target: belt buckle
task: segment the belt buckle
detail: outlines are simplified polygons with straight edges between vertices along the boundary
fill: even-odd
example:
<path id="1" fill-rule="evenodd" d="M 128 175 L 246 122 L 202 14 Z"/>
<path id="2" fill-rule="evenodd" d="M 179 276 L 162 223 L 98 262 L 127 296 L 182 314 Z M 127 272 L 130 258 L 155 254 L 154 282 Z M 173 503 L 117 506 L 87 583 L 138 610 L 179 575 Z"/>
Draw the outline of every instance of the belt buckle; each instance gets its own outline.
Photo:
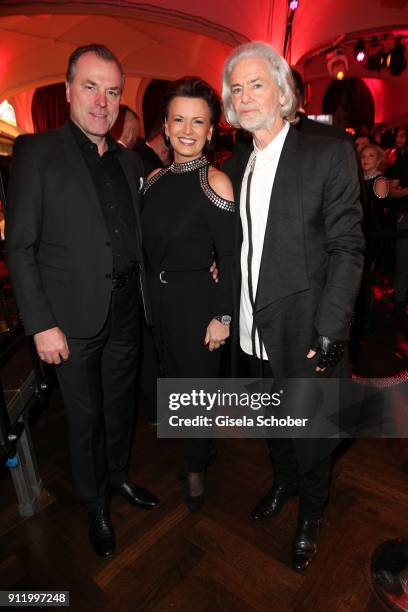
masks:
<path id="1" fill-rule="evenodd" d="M 160 271 L 159 275 L 159 279 L 162 284 L 168 284 L 168 280 L 167 282 L 162 276 L 167 271 L 163 270 L 161 271 Z"/>

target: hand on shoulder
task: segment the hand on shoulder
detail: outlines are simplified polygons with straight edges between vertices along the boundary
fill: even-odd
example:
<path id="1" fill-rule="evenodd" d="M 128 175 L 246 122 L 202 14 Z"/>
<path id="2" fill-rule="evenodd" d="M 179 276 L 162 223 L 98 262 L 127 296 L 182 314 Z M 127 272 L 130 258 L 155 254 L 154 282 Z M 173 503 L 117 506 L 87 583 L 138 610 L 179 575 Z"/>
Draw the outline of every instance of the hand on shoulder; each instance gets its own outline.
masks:
<path id="1" fill-rule="evenodd" d="M 215 193 L 225 200 L 234 201 L 233 189 L 231 181 L 227 175 L 223 172 L 217 169 L 210 165 L 208 172 L 208 181 L 210 186 Z"/>

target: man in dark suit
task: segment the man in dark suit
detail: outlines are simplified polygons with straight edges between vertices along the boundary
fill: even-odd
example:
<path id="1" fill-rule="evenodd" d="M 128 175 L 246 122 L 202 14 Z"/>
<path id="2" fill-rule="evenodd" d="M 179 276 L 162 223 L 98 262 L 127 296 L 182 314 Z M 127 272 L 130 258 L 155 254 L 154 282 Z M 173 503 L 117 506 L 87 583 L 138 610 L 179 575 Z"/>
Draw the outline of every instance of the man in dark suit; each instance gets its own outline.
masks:
<path id="1" fill-rule="evenodd" d="M 139 211 L 139 193 L 143 172 L 136 154 L 118 145 L 108 133 L 117 116 L 124 78 L 120 63 L 110 50 L 100 45 L 89 45 L 75 50 L 69 60 L 66 88 L 71 119 L 61 128 L 46 133 L 20 137 L 16 142 L 9 186 L 9 204 L 7 214 L 7 261 L 26 334 L 32 335 L 40 358 L 55 366 L 66 409 L 74 480 L 80 497 L 89 512 L 89 535 L 91 544 L 97 555 L 107 559 L 115 552 L 115 537 L 108 511 L 109 495 L 119 495 L 133 505 L 148 508 L 158 506 L 158 500 L 148 491 L 129 482 L 127 473 L 134 411 L 134 383 L 137 372 L 141 311 L 139 296 L 144 290 Z"/>
<path id="2" fill-rule="evenodd" d="M 154 169 L 166 167 L 170 162 L 170 151 L 164 141 L 164 137 L 162 125 L 157 125 L 152 131 L 146 141 L 140 140 L 133 149 L 141 156 L 146 178 Z"/>
<path id="3" fill-rule="evenodd" d="M 292 123 L 299 131 L 316 135 L 342 139 L 347 141 L 354 145 L 354 139 L 352 135 L 345 131 L 331 125 L 309 119 L 306 114 L 304 109 L 305 103 L 305 93 L 304 84 L 301 76 L 298 71 L 291 67 L 291 72 L 293 79 L 297 101 L 297 105 L 295 117 Z"/>
<path id="4" fill-rule="evenodd" d="M 233 341 L 240 353 L 247 373 L 253 376 L 299 378 L 344 377 L 348 375 L 346 343 L 348 339 L 350 322 L 362 272 L 364 243 L 361 228 L 361 212 L 356 157 L 352 146 L 348 141 L 299 132 L 287 121 L 294 118 L 297 102 L 289 66 L 268 44 L 256 42 L 237 47 L 227 60 L 223 72 L 223 99 L 227 120 L 236 127 L 240 127 L 253 134 L 253 147 L 229 164 L 236 200 L 240 207 L 234 276 L 236 285 L 236 335 Z M 292 548 L 292 566 L 301 572 L 309 563 L 317 551 L 318 533 L 327 496 L 330 471 L 330 455 L 336 444 L 332 439 L 275 439 L 268 440 L 274 471 L 274 486 L 258 503 L 252 514 L 253 520 L 263 520 L 277 514 L 290 496 L 299 495 L 299 521 Z"/>
<path id="5" fill-rule="evenodd" d="M 120 108 L 118 118 L 111 131 L 111 135 L 124 147 L 134 151 L 140 134 L 141 128 L 140 123 L 140 119 L 136 112 L 126 105 L 120 105 Z"/>

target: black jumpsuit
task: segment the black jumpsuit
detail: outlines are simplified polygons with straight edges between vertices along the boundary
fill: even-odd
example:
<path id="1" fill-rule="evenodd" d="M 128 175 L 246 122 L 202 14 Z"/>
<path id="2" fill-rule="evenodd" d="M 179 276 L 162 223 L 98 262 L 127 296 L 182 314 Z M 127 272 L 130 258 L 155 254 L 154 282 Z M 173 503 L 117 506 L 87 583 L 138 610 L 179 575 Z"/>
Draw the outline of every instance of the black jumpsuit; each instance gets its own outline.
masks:
<path id="1" fill-rule="evenodd" d="M 235 204 L 216 195 L 208 183 L 208 161 L 203 157 L 193 161 L 179 164 L 173 163 L 170 167 L 161 170 L 149 180 L 146 186 L 142 222 L 144 250 L 153 319 L 153 333 L 156 346 L 166 377 L 183 378 L 214 378 L 219 375 L 221 354 L 220 349 L 210 352 L 204 342 L 207 327 L 214 315 L 232 315 L 232 275 L 231 264 L 234 244 L 235 222 Z M 187 461 L 188 472 L 201 472 L 206 466 L 209 440 L 194 439 L 188 442 Z M 215 257 L 219 271 L 219 283 L 214 282 L 208 270 Z"/>

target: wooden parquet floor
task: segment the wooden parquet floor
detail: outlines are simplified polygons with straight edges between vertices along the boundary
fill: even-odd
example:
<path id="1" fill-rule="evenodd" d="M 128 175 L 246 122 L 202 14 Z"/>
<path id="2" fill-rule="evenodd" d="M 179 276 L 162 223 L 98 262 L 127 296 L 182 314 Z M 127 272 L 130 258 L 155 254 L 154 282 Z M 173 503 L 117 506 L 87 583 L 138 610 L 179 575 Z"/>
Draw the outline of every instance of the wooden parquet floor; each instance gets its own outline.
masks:
<path id="1" fill-rule="evenodd" d="M 370 579 L 370 558 L 377 545 L 387 539 L 408 534 L 408 444 L 398 440 L 357 440 L 337 457 L 333 471 L 330 500 L 326 512 L 316 559 L 304 574 L 298 575 L 290 567 L 290 548 L 296 525 L 297 501 L 292 499 L 277 518 L 255 525 L 248 516 L 255 503 L 271 486 L 272 476 L 263 440 L 218 440 L 218 460 L 208 471 L 207 501 L 202 511 L 191 515 L 183 502 L 184 489 L 177 477 L 183 458 L 182 440 L 157 440 L 155 428 L 148 426 L 141 410 L 136 428 L 131 467 L 131 479 L 155 492 L 161 500 L 161 507 L 153 512 L 133 509 L 120 499 L 113 499 L 111 507 L 118 545 L 116 558 L 108 562 L 97 560 L 88 544 L 86 513 L 78 502 L 71 481 L 65 422 L 59 393 L 55 390 L 48 408 L 39 414 L 31 430 L 45 486 L 39 511 L 34 517 L 22 519 L 17 516 L 13 487 L 8 472 L 0 473 L 0 590 L 69 590 L 72 610 L 127 612 L 155 611 L 200 612 L 212 611 L 233 612 L 259 611 L 266 612 L 379 612 L 386 609 L 373 592 Z M 379 302 L 375 315 L 376 334 L 361 341 L 356 369 L 365 376 L 385 376 L 408 369 L 408 321 L 402 327 L 386 316 L 388 306 Z"/>
<path id="2" fill-rule="evenodd" d="M 369 569 L 371 553 L 385 539 L 408 533 L 408 461 L 398 440 L 358 440 L 338 458 L 334 467 L 330 498 L 322 531 L 318 556 L 302 576 L 290 569 L 290 547 L 296 523 L 297 503 L 292 499 L 278 517 L 258 525 L 251 522 L 249 514 L 254 503 L 271 485 L 271 473 L 263 440 L 219 440 L 217 462 L 208 470 L 208 499 L 203 511 L 191 515 L 183 502 L 183 485 L 176 479 L 183 453 L 182 444 L 176 440 L 157 440 L 155 429 L 145 424 L 141 416 L 136 431 L 132 464 L 132 480 L 149 488 L 161 498 L 161 507 L 153 511 L 136 510 L 117 498 L 112 501 L 112 516 L 117 536 L 118 552 L 113 560 L 106 563 L 95 558 L 88 544 L 86 514 L 76 499 L 70 477 L 65 423 L 57 390 L 47 411 L 42 412 L 33 428 L 34 441 L 46 487 L 38 514 L 28 519 L 17 518 L 11 482 L 6 476 L 0 481 L 0 588 L 18 590 L 70 590 L 71 610 L 160 611 L 237 611 L 356 612 L 385 610 L 371 589 Z"/>

